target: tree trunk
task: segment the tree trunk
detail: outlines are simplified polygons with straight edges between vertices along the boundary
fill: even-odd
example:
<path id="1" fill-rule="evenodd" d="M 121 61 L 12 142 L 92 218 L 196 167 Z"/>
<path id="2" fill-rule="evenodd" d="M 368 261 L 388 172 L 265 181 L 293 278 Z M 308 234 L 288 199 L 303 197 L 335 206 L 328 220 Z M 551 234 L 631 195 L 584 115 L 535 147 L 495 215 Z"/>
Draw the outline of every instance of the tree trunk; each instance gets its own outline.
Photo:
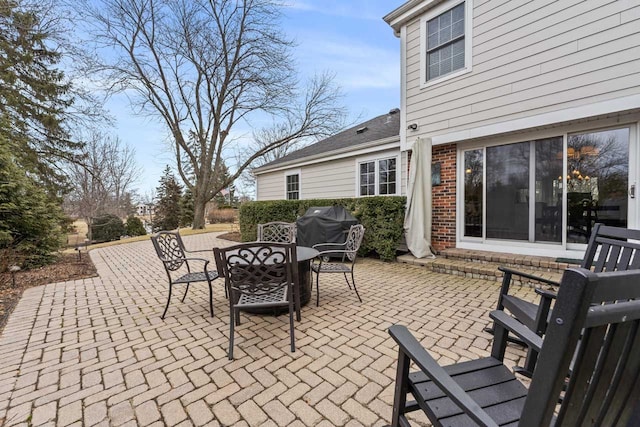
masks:
<path id="1" fill-rule="evenodd" d="M 194 213 L 192 229 L 205 229 L 205 208 L 207 201 L 203 197 L 199 195 L 194 195 Z"/>

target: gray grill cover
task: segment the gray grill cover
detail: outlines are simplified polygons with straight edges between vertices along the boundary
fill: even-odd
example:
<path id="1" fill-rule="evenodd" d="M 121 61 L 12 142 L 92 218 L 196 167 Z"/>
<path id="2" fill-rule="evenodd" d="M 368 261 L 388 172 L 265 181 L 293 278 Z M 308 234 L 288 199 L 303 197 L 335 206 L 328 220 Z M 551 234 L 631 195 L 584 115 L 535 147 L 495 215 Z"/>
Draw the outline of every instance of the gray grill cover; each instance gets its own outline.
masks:
<path id="1" fill-rule="evenodd" d="M 304 216 L 297 219 L 297 245 L 310 247 L 319 243 L 344 243 L 346 235 L 345 231 L 349 230 L 350 226 L 358 224 L 358 220 L 354 217 L 341 205 L 325 207 L 312 207 L 307 210 Z"/>

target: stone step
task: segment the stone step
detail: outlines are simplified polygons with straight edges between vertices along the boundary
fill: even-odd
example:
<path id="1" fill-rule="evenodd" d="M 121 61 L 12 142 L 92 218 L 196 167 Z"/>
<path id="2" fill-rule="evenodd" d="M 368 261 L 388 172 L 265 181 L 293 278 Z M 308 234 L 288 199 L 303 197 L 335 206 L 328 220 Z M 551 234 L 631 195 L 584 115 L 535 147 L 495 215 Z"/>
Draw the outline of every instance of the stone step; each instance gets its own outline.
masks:
<path id="1" fill-rule="evenodd" d="M 497 267 L 504 266 L 549 280 L 559 281 L 565 269 L 578 265 L 567 262 L 559 262 L 555 258 L 517 255 L 483 251 L 475 251 L 463 249 L 448 249 L 438 254 L 436 258 L 431 259 L 427 258 L 419 259 L 410 254 L 402 255 L 396 258 L 398 262 L 426 267 L 431 271 L 488 280 L 501 281 L 504 274 Z M 518 278 L 514 277 L 514 282 L 523 285 L 534 286 L 540 283 L 525 279 L 520 282 Z"/>
<path id="2" fill-rule="evenodd" d="M 569 260 L 565 259 L 561 260 L 551 257 L 522 255 L 496 252 L 452 248 L 441 251 L 438 255 L 445 258 L 450 259 L 462 260 L 470 262 L 489 264 L 497 264 L 503 266 L 533 271 L 562 273 L 568 268 L 578 266 L 582 260 Z"/>

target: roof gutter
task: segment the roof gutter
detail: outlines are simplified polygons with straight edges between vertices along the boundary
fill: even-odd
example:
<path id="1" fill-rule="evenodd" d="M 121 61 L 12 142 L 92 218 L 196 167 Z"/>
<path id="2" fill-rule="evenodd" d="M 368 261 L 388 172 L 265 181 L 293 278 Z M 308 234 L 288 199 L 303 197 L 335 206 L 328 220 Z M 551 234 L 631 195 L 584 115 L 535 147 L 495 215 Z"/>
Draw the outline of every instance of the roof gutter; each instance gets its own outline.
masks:
<path id="1" fill-rule="evenodd" d="M 418 16 L 423 14 L 428 10 L 434 7 L 444 0 L 409 0 L 409 1 L 383 17 L 384 21 L 393 28 L 396 37 L 400 37 L 400 31 L 401 27 L 411 20 Z"/>

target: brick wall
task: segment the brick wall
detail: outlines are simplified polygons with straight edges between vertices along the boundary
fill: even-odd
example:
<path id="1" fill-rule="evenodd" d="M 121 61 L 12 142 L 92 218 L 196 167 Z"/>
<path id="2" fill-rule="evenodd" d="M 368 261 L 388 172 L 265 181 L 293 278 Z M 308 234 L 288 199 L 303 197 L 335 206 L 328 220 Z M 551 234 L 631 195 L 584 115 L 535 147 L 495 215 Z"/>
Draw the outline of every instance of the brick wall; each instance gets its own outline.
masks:
<path id="1" fill-rule="evenodd" d="M 453 144 L 434 146 L 432 150 L 432 163 L 441 162 L 441 185 L 433 186 L 432 233 L 432 246 L 437 251 L 449 248 L 455 247 L 456 235 L 456 145 Z"/>

